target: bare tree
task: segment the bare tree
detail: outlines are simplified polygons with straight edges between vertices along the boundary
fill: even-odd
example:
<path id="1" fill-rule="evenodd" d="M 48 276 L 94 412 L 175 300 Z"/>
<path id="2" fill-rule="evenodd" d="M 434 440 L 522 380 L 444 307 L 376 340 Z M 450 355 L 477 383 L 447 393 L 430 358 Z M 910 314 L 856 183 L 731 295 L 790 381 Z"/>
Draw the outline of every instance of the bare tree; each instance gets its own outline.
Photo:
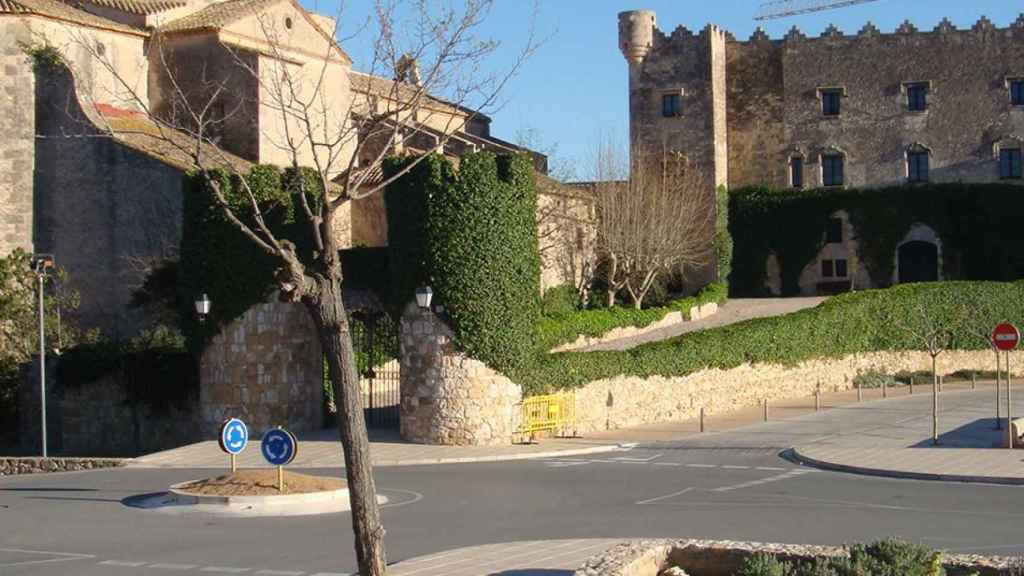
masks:
<path id="1" fill-rule="evenodd" d="M 953 348 L 955 339 L 955 328 L 961 323 L 959 311 L 950 306 L 944 306 L 944 313 L 936 313 L 933 302 L 926 303 L 919 298 L 909 309 L 910 316 L 909 321 L 905 322 L 890 316 L 889 325 L 898 327 L 907 335 L 917 348 L 925 352 L 930 356 L 933 388 L 932 419 L 932 445 L 939 445 L 938 428 L 938 402 L 939 376 L 937 372 L 937 358 L 944 352 Z"/>
<path id="2" fill-rule="evenodd" d="M 598 251 L 604 262 L 606 278 L 609 290 L 608 305 L 613 305 L 615 293 L 625 288 L 635 308 L 641 308 L 644 298 L 659 277 L 672 272 L 682 272 L 708 265 L 714 256 L 715 195 L 704 177 L 683 154 L 666 150 L 656 154 L 638 152 L 632 160 L 628 179 L 623 181 L 615 176 L 623 172 L 621 157 L 613 147 L 603 144 L 596 162 L 599 178 L 595 185 L 595 195 L 598 208 Z"/>
<path id="3" fill-rule="evenodd" d="M 366 73 L 338 74 L 348 59 L 335 41 L 339 30 L 320 30 L 326 40 L 324 52 L 302 64 L 289 46 L 289 31 L 276 26 L 277 18 L 260 16 L 261 37 L 256 47 L 230 47 L 234 68 L 259 84 L 261 99 L 256 105 L 274 119 L 274 131 L 261 134 L 292 167 L 312 167 L 326 196 L 320 199 L 314 190 L 298 190 L 298 211 L 308 224 L 315 250 L 312 261 L 301 260 L 295 243 L 276 235 L 265 222 L 258 198 L 247 182 L 246 164 L 218 146 L 226 122 L 246 103 L 232 100 L 232 85 L 221 70 L 203 70 L 200 81 L 182 76 L 182 65 L 195 64 L 176 57 L 158 28 L 150 45 L 150 66 L 158 66 L 169 100 L 160 108 L 153 106 L 88 38 L 81 36 L 75 46 L 119 81 L 118 88 L 147 122 L 145 128 L 111 122 L 104 127 L 114 137 L 139 130 L 158 147 L 173 152 L 200 175 L 226 220 L 279 265 L 273 276 L 282 301 L 304 304 L 314 323 L 324 352 L 339 414 L 337 421 L 345 459 L 359 572 L 365 576 L 385 575 L 384 532 L 377 503 L 355 359 L 344 302 L 338 221 L 350 201 L 376 194 L 413 168 L 425 156 L 419 155 L 396 174 L 383 178 L 380 168 L 384 158 L 397 152 L 443 152 L 455 133 L 495 106 L 500 92 L 538 46 L 530 19 L 528 40 L 502 73 L 488 74 L 482 69 L 498 45 L 477 35 L 495 0 L 463 0 L 453 3 L 434 3 L 421 0 L 375 0 L 367 28 L 374 33 L 372 59 L 362 67 Z M 212 173 L 215 168 L 232 172 L 248 205 L 244 211 L 231 208 L 229 193 Z M 352 84 L 351 98 L 337 97 L 350 80 Z"/>

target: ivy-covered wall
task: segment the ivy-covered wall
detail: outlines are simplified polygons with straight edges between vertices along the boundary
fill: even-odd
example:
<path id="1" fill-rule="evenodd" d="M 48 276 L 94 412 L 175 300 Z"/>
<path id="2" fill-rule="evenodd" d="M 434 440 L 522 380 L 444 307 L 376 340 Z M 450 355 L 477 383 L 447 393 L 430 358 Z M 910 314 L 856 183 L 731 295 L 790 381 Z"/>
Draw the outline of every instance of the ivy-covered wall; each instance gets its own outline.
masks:
<path id="1" fill-rule="evenodd" d="M 388 210 L 394 304 L 408 303 L 418 285 L 430 284 L 435 291 L 435 301 L 445 307 L 460 348 L 495 369 L 506 373 L 531 361 L 536 352 L 535 333 L 539 312 L 539 276 L 540 264 L 535 219 L 537 201 L 531 160 L 525 156 L 497 156 L 486 151 L 461 157 L 458 171 L 443 157 L 430 156 L 388 189 L 385 198 Z M 386 167 L 386 174 L 394 174 L 410 160 L 394 159 Z"/>
<path id="2" fill-rule="evenodd" d="M 856 233 L 860 260 L 866 267 L 874 286 L 884 287 L 892 283 L 896 251 L 899 244 L 915 224 L 923 224 L 934 230 L 942 243 L 942 270 L 945 279 L 993 280 L 1012 280 L 1024 276 L 1024 236 L 1016 232 L 1024 216 L 1024 189 L 1014 184 L 965 184 L 955 183 L 856 190 L 773 190 L 762 186 L 731 191 L 729 202 L 729 228 L 735 244 L 730 279 L 732 295 L 765 295 L 766 259 L 773 251 L 779 259 L 783 295 L 798 295 L 801 271 L 813 260 L 824 245 L 827 219 L 839 210 L 845 210 Z"/>

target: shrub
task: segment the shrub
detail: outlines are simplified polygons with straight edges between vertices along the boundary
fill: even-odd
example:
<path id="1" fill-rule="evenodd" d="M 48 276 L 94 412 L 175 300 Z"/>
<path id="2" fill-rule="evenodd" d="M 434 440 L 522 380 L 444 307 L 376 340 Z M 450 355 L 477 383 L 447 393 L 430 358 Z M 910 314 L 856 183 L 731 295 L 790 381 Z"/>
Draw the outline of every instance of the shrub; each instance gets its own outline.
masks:
<path id="1" fill-rule="evenodd" d="M 736 574 L 736 576 L 787 576 L 792 573 L 789 567 L 773 555 L 764 553 L 757 553 L 745 560 L 741 568 Z"/>
<path id="2" fill-rule="evenodd" d="M 669 302 L 665 306 L 638 310 L 631 307 L 598 308 L 578 311 L 574 313 L 555 317 L 547 316 L 540 319 L 538 330 L 538 345 L 545 351 L 562 344 L 574 341 L 580 336 L 598 337 L 616 328 L 627 327 L 645 327 L 664 318 L 670 312 L 679 311 L 688 318 L 690 308 L 712 302 L 721 303 L 725 301 L 726 287 L 722 284 L 712 284 L 695 296 Z"/>
<path id="3" fill-rule="evenodd" d="M 920 349 L 909 330 L 920 329 L 922 318 L 917 310 L 922 308 L 928 315 L 947 320 L 954 329 L 954 347 L 960 349 L 988 349 L 988 343 L 963 324 L 956 323 L 961 311 L 968 310 L 971 323 L 993 326 L 1003 318 L 1019 324 L 1024 323 L 1024 283 L 946 282 L 902 285 L 891 288 L 838 295 L 814 308 L 783 316 L 757 319 L 693 333 L 619 352 L 572 352 L 538 355 L 537 361 L 509 375 L 529 393 L 576 387 L 592 381 L 621 375 L 647 377 L 657 375 L 667 377 L 682 376 L 707 368 L 730 369 L 745 363 L 768 363 L 791 365 L 808 359 L 838 357 L 862 352 Z M 982 301 L 999 303 L 993 311 L 975 310 L 975 304 Z"/>
<path id="4" fill-rule="evenodd" d="M 541 313 L 544 317 L 553 318 L 559 318 L 567 316 L 579 311 L 578 293 L 573 285 L 560 285 L 549 289 L 545 291 L 541 300 Z"/>
<path id="5" fill-rule="evenodd" d="M 882 388 L 883 384 L 888 387 L 899 386 L 904 385 L 904 382 L 899 380 L 893 375 L 877 370 L 872 369 L 865 372 L 858 373 L 853 380 L 855 387 L 864 388 Z"/>
<path id="6" fill-rule="evenodd" d="M 856 545 L 850 548 L 849 557 L 817 558 L 809 562 L 796 563 L 779 561 L 775 556 L 759 553 L 745 560 L 737 576 L 945 576 L 945 571 L 941 563 L 941 554 L 924 547 L 891 539 L 877 542 L 867 545 Z"/>

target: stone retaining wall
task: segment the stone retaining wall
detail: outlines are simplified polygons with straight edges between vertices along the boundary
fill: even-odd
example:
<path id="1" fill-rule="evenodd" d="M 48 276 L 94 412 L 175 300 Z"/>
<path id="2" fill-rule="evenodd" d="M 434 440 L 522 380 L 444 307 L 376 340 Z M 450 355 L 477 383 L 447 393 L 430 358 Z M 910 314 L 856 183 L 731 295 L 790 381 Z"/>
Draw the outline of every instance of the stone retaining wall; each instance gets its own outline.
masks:
<path id="1" fill-rule="evenodd" d="M 407 440 L 420 443 L 450 445 L 507 445 L 511 443 L 514 430 L 515 405 L 523 399 L 521 387 L 484 364 L 456 351 L 453 332 L 436 313 L 421 310 L 411 303 L 401 318 L 401 418 L 401 437 Z"/>
<path id="2" fill-rule="evenodd" d="M 575 572 L 575 576 L 657 576 L 674 567 L 682 568 L 688 576 L 733 576 L 745 560 L 757 553 L 774 554 L 784 561 L 807 560 L 824 556 L 842 556 L 848 553 L 844 547 L 774 544 L 749 542 L 693 540 L 650 540 L 620 544 L 589 559 Z M 942 554 L 943 564 L 949 576 L 966 576 L 970 574 L 981 576 L 995 576 L 1014 564 L 1012 558 L 970 555 Z"/>
<path id="3" fill-rule="evenodd" d="M 906 370 L 930 370 L 930 357 L 922 352 L 877 352 L 853 355 L 841 358 L 811 360 L 792 366 L 768 364 L 747 364 L 727 370 L 707 369 L 682 377 L 657 377 L 621 376 L 592 382 L 576 391 L 577 431 L 581 433 L 636 426 L 642 424 L 692 419 L 698 417 L 700 408 L 704 406 L 706 415 L 720 414 L 743 408 L 758 406 L 766 399 L 775 400 L 812 396 L 819 382 L 825 392 L 851 389 L 856 374 L 875 369 L 891 373 Z M 994 353 L 986 351 L 953 351 L 938 356 L 939 373 L 948 373 L 958 370 L 994 370 Z M 1019 365 L 1024 358 L 1024 352 L 1014 352 L 1013 365 Z"/>
<path id="4" fill-rule="evenodd" d="M 712 302 L 699 306 L 692 306 L 686 319 L 680 311 L 668 312 L 665 317 L 658 321 L 643 327 L 628 326 L 613 329 L 603 335 L 596 337 L 580 336 L 573 342 L 561 345 L 552 349 L 551 353 L 563 352 L 576 350 L 599 344 L 646 334 L 689 321 L 695 321 L 715 315 L 718 311 L 718 303 Z"/>
<path id="5" fill-rule="evenodd" d="M 124 466 L 126 460 L 116 459 L 76 458 L 48 458 L 19 457 L 15 458 L 0 458 L 0 476 L 4 476 L 52 472 L 75 471 L 119 467 Z"/>

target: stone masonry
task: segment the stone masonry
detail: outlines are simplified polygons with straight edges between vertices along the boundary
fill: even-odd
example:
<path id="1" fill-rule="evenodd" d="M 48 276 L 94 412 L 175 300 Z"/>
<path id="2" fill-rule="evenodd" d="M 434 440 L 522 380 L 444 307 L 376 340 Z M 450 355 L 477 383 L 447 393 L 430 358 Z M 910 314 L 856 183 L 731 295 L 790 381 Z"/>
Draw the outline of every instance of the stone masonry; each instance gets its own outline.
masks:
<path id="1" fill-rule="evenodd" d="M 33 190 L 32 181 L 35 166 L 34 145 L 35 122 L 34 111 L 34 76 L 19 42 L 30 42 L 31 32 L 19 23 L 0 20 L 0 134 L 4 134 L 0 141 L 0 255 L 5 255 L 16 248 L 32 251 Z"/>
<path id="2" fill-rule="evenodd" d="M 811 396 L 820 382 L 823 391 L 847 390 L 853 387 L 853 380 L 858 374 L 872 370 L 881 370 L 889 373 L 930 369 L 930 357 L 922 352 L 875 352 L 836 358 L 825 358 L 807 361 L 793 366 L 767 364 L 745 365 L 726 370 L 705 369 L 683 377 L 643 377 L 620 376 L 589 383 L 576 391 L 577 431 L 581 433 L 636 426 L 641 424 L 696 419 L 702 406 L 707 416 L 760 405 L 766 399 L 770 401 Z M 939 356 L 937 365 L 939 373 L 949 373 L 958 370 L 993 370 L 995 357 L 990 351 L 951 351 Z M 1017 366 L 1024 358 L 1024 352 L 1015 352 L 1013 362 Z"/>
<path id="3" fill-rule="evenodd" d="M 315 329 L 304 307 L 300 305 L 272 302 L 255 306 L 215 337 L 204 352 L 201 365 L 200 428 L 204 438 L 213 438 L 226 418 L 239 417 L 248 425 L 252 437 L 259 437 L 269 428 L 280 425 L 296 433 L 320 429 L 323 421 L 323 357 Z"/>
<path id="4" fill-rule="evenodd" d="M 431 311 L 423 311 L 410 303 L 401 319 L 401 434 L 404 439 L 418 443 L 452 445 L 506 445 L 511 443 L 515 424 L 515 406 L 523 399 L 520 386 L 480 362 L 457 351 L 453 342 L 454 334 L 439 315 Z"/>

